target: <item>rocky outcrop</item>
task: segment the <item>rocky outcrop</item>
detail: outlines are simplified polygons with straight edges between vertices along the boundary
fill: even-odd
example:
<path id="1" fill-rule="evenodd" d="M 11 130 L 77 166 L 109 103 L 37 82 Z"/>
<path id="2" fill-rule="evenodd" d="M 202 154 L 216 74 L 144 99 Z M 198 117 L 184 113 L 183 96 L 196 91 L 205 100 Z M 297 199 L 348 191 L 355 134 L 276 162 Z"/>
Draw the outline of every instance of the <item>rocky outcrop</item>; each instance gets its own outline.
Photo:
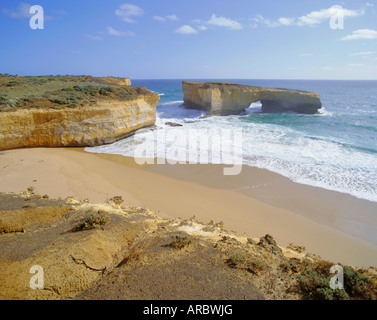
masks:
<path id="1" fill-rule="evenodd" d="M 156 108 L 159 97 L 156 93 L 141 94 L 131 99 L 106 99 L 74 108 L 66 107 L 57 109 L 49 108 L 29 108 L 0 112 L 0 150 L 27 147 L 52 147 L 75 146 L 91 146 L 112 143 L 125 137 L 137 129 L 153 125 L 156 119 Z"/>
<path id="2" fill-rule="evenodd" d="M 105 203 L 93 204 L 70 197 L 63 200 L 51 199 L 29 190 L 20 194 L 0 193 L 0 299 L 5 300 L 217 300 L 240 300 L 343 299 L 376 300 L 376 268 L 358 270 L 344 265 L 344 283 L 354 283 L 358 290 L 346 286 L 341 295 L 322 280 L 329 276 L 329 270 L 334 264 L 312 254 L 294 250 L 279 246 L 270 234 L 258 239 L 226 230 L 221 222 L 204 224 L 195 219 L 165 218 L 158 217 L 154 212 L 144 207 L 121 206 L 117 201 L 119 197 L 108 199 Z"/>
<path id="3" fill-rule="evenodd" d="M 128 78 L 109 77 L 102 77 L 98 79 L 100 79 L 103 80 L 108 83 L 111 84 L 115 84 L 125 86 L 130 86 L 131 84 L 131 80 Z"/>
<path id="4" fill-rule="evenodd" d="M 239 114 L 249 107 L 251 103 L 261 101 L 263 112 L 280 112 L 291 111 L 308 114 L 316 114 L 322 105 L 319 94 L 311 92 L 296 90 L 281 89 L 257 87 L 238 84 L 219 82 L 195 82 L 183 81 L 182 86 L 184 97 L 185 106 L 189 107 L 198 108 L 206 110 L 208 115 L 224 115 Z"/>

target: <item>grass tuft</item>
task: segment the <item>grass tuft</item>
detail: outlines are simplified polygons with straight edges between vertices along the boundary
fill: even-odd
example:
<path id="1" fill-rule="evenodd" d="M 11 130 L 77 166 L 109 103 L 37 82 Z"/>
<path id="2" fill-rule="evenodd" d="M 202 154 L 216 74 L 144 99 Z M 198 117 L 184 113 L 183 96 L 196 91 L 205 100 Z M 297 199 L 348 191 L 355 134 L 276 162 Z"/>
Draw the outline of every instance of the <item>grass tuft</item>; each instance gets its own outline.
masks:
<path id="1" fill-rule="evenodd" d="M 99 210 L 97 212 L 93 213 L 87 218 L 81 221 L 77 227 L 76 226 L 75 231 L 89 230 L 104 225 L 108 223 L 110 219 L 109 218 L 106 213 L 103 212 Z"/>

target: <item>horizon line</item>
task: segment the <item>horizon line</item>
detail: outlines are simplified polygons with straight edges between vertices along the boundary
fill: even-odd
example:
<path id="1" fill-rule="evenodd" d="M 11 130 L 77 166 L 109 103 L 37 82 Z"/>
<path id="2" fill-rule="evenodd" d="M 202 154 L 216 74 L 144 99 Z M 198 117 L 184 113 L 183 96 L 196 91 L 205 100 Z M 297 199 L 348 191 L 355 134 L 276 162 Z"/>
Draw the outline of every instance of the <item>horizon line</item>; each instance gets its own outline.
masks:
<path id="1" fill-rule="evenodd" d="M 286 80 L 295 81 L 377 81 L 377 77 L 376 79 L 331 79 L 309 78 L 232 78 L 228 78 L 224 77 L 224 78 L 201 77 L 195 78 L 197 77 L 177 78 L 176 77 L 170 78 L 135 78 L 128 76 L 120 76 L 106 75 L 96 76 L 88 74 L 50 74 L 28 75 L 11 74 L 6 72 L 4 73 L 0 73 L 0 75 L 19 76 L 23 77 L 23 76 L 27 77 L 28 76 L 32 77 L 45 76 L 81 76 L 104 77 L 113 77 L 128 78 L 132 80 L 283 80 L 288 81 Z"/>

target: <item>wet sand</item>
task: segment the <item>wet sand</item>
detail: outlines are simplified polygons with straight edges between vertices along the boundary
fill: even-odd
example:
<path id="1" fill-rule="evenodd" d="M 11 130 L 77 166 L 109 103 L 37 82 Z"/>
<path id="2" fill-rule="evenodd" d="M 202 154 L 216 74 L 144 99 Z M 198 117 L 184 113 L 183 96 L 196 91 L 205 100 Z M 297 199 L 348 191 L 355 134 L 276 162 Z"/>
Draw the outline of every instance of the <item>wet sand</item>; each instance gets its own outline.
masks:
<path id="1" fill-rule="evenodd" d="M 377 266 L 377 203 L 361 200 L 351 196 L 318 188 L 297 184 L 277 174 L 257 168 L 243 167 L 241 174 L 236 176 L 223 176 L 223 165 L 158 165 L 141 167 L 135 164 L 134 159 L 115 155 L 95 154 L 87 153 L 82 149 L 65 148 L 53 149 L 39 148 L 31 149 L 10 150 L 0 155 L 0 192 L 18 192 L 26 190 L 29 186 L 34 186 L 36 192 L 55 198 L 71 196 L 81 199 L 87 198 L 92 202 L 102 202 L 114 196 L 122 196 L 126 205 L 144 206 L 156 211 L 163 217 L 175 217 L 188 218 L 195 215 L 198 220 L 204 222 L 224 222 L 224 228 L 255 237 L 261 237 L 268 233 L 274 236 L 280 245 L 285 246 L 292 242 L 297 245 L 304 245 L 309 252 L 317 254 L 328 260 L 360 267 Z"/>

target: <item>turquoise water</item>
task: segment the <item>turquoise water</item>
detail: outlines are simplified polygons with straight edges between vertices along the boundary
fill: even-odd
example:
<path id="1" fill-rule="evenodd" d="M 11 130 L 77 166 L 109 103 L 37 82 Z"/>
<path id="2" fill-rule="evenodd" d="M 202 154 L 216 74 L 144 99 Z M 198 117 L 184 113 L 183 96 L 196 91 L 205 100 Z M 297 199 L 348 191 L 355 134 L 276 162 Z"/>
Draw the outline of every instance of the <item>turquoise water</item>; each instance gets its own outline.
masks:
<path id="1" fill-rule="evenodd" d="M 91 148 L 86 151 L 119 154 L 134 156 L 141 143 L 150 143 L 153 138 L 156 148 L 151 158 L 165 153 L 160 150 L 163 146 L 167 151 L 183 142 L 170 139 L 162 146 L 156 135 L 163 132 L 177 137 L 194 129 L 213 139 L 220 139 L 230 147 L 239 146 L 234 151 L 241 158 L 243 164 L 262 168 L 279 173 L 296 182 L 324 188 L 350 194 L 363 199 L 377 201 L 377 81 L 332 81 L 286 80 L 237 80 L 221 79 L 220 81 L 234 82 L 248 85 L 313 91 L 320 94 L 323 105 L 319 115 L 304 115 L 293 113 L 263 114 L 259 103 L 252 104 L 243 115 L 235 116 L 201 118 L 206 114 L 202 111 L 182 108 L 183 98 L 181 80 L 133 80 L 133 85 L 146 87 L 161 95 L 158 103 L 156 129 L 153 136 L 149 130 L 142 130 L 134 136 L 111 145 Z M 222 136 L 221 130 L 233 130 L 242 129 L 242 141 Z M 201 152 L 205 145 L 191 146 L 183 143 L 182 148 L 189 154 Z M 214 163 L 227 163 L 224 153 L 212 158 Z M 167 122 L 179 123 L 181 127 L 170 127 Z"/>

